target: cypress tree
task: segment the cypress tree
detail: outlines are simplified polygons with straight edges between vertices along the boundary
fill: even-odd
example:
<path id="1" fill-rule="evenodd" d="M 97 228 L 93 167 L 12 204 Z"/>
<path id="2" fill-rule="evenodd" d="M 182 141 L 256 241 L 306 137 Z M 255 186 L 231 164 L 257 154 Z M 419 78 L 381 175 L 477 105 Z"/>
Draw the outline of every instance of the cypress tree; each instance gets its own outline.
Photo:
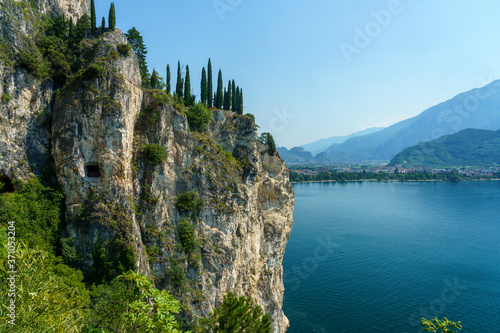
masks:
<path id="1" fill-rule="evenodd" d="M 205 68 L 206 67 L 203 67 L 202 72 L 202 76 L 200 85 L 201 91 L 201 103 L 204 103 L 202 104 L 207 105 L 207 96 L 208 92 L 207 81 L 207 74 Z"/>
<path id="2" fill-rule="evenodd" d="M 166 75 L 166 91 L 169 95 L 171 92 L 171 86 L 170 82 L 171 80 L 171 76 L 169 64 L 167 64 Z"/>
<path id="3" fill-rule="evenodd" d="M 211 59 L 209 57 L 207 72 L 208 70 L 208 74 L 207 99 L 207 105 L 208 107 L 212 107 L 213 92 L 213 88 L 212 71 Z"/>
<path id="4" fill-rule="evenodd" d="M 219 109 L 222 108 L 223 104 L 223 84 L 222 73 L 220 69 L 219 70 L 218 74 L 217 89 L 216 97 L 215 101 L 214 106 Z"/>
<path id="5" fill-rule="evenodd" d="M 227 110 L 228 98 L 227 89 L 228 88 L 224 87 L 223 96 L 223 107 L 221 107 L 225 110 Z"/>
<path id="6" fill-rule="evenodd" d="M 194 100 L 192 97 L 191 93 L 190 80 L 190 76 L 189 67 L 187 64 L 186 67 L 185 81 L 184 90 L 184 96 L 185 104 L 186 106 L 190 106 L 194 104 Z"/>
<path id="7" fill-rule="evenodd" d="M 153 70 L 152 75 L 151 73 L 150 84 L 150 88 L 153 89 L 157 89 L 159 86 L 159 76 L 156 70 Z"/>
<path id="8" fill-rule="evenodd" d="M 180 63 L 180 61 L 178 61 L 177 77 L 176 88 L 175 94 L 180 98 L 183 97 L 183 82 L 181 70 Z"/>
<path id="9" fill-rule="evenodd" d="M 232 95 L 231 80 L 229 80 L 228 83 L 227 91 L 228 97 L 227 106 L 227 110 L 231 110 L 232 108 Z"/>
<path id="10" fill-rule="evenodd" d="M 95 35 L 96 31 L 96 18 L 95 5 L 94 0 L 91 0 L 91 30 L 93 35 Z"/>
<path id="11" fill-rule="evenodd" d="M 116 21 L 115 11 L 114 2 L 112 2 L 110 8 L 108 18 L 109 29 L 112 31 L 116 30 L 115 29 Z"/>
<path id="12" fill-rule="evenodd" d="M 232 107 L 232 111 L 236 112 L 236 87 L 234 79 L 232 81 L 232 86 L 231 84 L 232 90 L 232 102 L 231 100 Z"/>
<path id="13" fill-rule="evenodd" d="M 233 108 L 235 113 L 240 114 L 239 109 L 239 96 L 240 90 L 238 85 L 235 90 L 234 102 L 234 106 Z"/>
<path id="14" fill-rule="evenodd" d="M 105 30 L 105 19 L 103 15 L 102 19 L 101 28 L 101 34 L 104 34 Z"/>
<path id="15" fill-rule="evenodd" d="M 238 105 L 239 114 L 242 115 L 243 113 L 243 108 L 244 110 L 243 103 L 243 93 L 242 88 L 240 88 L 239 99 L 239 107 Z"/>

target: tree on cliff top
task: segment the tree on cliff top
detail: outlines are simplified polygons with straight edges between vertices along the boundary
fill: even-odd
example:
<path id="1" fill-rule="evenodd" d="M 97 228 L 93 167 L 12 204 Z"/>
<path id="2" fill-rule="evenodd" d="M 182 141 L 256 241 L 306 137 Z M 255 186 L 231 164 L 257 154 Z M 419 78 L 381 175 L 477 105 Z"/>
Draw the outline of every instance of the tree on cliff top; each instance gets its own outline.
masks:
<path id="1" fill-rule="evenodd" d="M 95 5 L 94 0 L 91 0 L 91 28 L 92 34 L 93 36 L 96 32 L 96 18 Z"/>
<path id="2" fill-rule="evenodd" d="M 141 75 L 142 83 L 143 87 L 149 86 L 149 76 L 147 64 L 146 59 L 147 49 L 144 43 L 143 38 L 139 32 L 135 27 L 130 28 L 125 35 L 133 50 L 137 57 L 138 65 L 139 63 L 139 68 Z"/>
<path id="3" fill-rule="evenodd" d="M 115 30 L 116 20 L 115 10 L 114 3 L 111 3 L 109 12 L 108 19 L 109 28 L 112 32 L 113 31 Z"/>

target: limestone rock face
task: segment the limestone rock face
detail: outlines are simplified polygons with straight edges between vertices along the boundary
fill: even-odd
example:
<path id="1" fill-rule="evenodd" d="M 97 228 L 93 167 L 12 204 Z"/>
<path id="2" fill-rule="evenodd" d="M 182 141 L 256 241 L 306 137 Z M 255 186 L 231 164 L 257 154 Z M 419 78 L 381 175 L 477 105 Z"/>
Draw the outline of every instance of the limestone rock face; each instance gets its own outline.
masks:
<path id="1" fill-rule="evenodd" d="M 81 54 L 87 63 L 74 79 L 56 92 L 50 80 L 43 82 L 16 65 L 14 60 L 19 51 L 36 47 L 31 37 L 35 30 L 33 22 L 40 14 L 61 15 L 75 19 L 89 11 L 90 1 L 60 0 L 39 0 L 37 9 L 21 6 L 19 2 L 11 0 L 3 2 L 0 14 L 0 77 L 3 83 L 0 88 L 0 177 L 26 180 L 34 174 L 40 177 L 52 172 L 63 190 L 66 207 L 66 237 L 71 237 L 82 258 L 83 269 L 90 269 L 95 263 L 94 253 L 99 242 L 105 243 L 112 256 L 121 251 L 133 259 L 131 264 L 140 272 L 153 278 L 157 287 L 168 289 L 185 305 L 184 316 L 187 322 L 206 315 L 221 304 L 224 294 L 229 291 L 250 297 L 272 315 L 273 332 L 285 332 L 289 322 L 281 309 L 284 290 L 282 260 L 292 226 L 294 196 L 287 167 L 278 155 L 270 156 L 267 151 L 268 147 L 257 140 L 255 123 L 252 119 L 227 111 L 214 110 L 206 132 L 197 133 L 190 130 L 185 110 L 175 106 L 171 98 L 158 91 L 143 91 L 136 56 L 119 53 L 118 46 L 127 43 L 125 36 L 118 30 L 93 39 L 83 40 Z M 183 219 L 188 219 L 195 229 L 197 247 L 193 253 L 187 253 L 180 241 L 178 226 Z M 186 214 L 178 209 L 176 202 L 179 195 L 193 190 L 203 202 L 203 210 Z M 151 144 L 162 146 L 169 156 L 165 160 L 155 165 L 147 158 L 146 149 Z"/>
<path id="2" fill-rule="evenodd" d="M 154 203 L 142 206 L 140 219 L 144 228 L 147 248 L 159 248 L 158 254 L 152 257 L 152 269 L 159 286 L 170 288 L 177 283 L 172 277 L 172 258 L 186 270 L 191 288 L 184 296 L 191 307 L 193 316 L 205 316 L 218 306 L 227 290 L 240 295 L 250 296 L 272 315 L 274 332 L 285 332 L 289 322 L 281 310 L 284 290 L 282 260 L 293 222 L 292 218 L 294 197 L 287 167 L 279 156 L 270 156 L 267 152 L 268 147 L 256 140 L 256 127 L 252 120 L 227 111 L 215 111 L 207 134 L 189 133 L 187 119 L 169 105 L 152 109 L 159 121 L 136 133 L 140 141 L 154 140 L 165 147 L 169 154 L 168 160 L 157 167 L 148 166 L 142 158 L 137 160 L 139 172 L 136 184 L 136 197 L 141 197 L 141 190 L 150 185 L 150 195 L 156 199 Z M 176 240 L 175 229 L 182 217 L 173 204 L 177 195 L 186 191 L 196 191 L 204 201 L 204 209 L 194 221 L 197 237 L 200 244 L 201 260 L 195 264 L 186 259 L 178 249 L 172 245 Z M 153 97 L 146 95 L 144 109 Z"/>

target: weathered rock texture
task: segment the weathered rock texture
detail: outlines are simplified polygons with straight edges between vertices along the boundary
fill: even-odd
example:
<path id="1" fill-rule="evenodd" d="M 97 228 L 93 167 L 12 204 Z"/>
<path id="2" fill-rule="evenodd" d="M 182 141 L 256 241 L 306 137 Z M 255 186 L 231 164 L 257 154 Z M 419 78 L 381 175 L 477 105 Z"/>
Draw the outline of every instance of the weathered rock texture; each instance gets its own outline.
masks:
<path id="1" fill-rule="evenodd" d="M 83 260 L 84 267 L 90 268 L 94 263 L 93 255 L 98 241 L 102 240 L 112 255 L 122 258 L 120 253 L 132 254 L 134 268 L 153 278 L 157 286 L 171 290 L 186 306 L 185 317 L 192 319 L 209 314 L 221 301 L 227 291 L 251 297 L 272 315 L 274 332 L 285 332 L 289 322 L 281 310 L 284 290 L 282 260 L 291 229 L 294 198 L 287 167 L 278 155 L 270 156 L 267 151 L 268 147 L 256 139 L 256 127 L 252 119 L 227 111 L 215 111 L 206 133 L 191 132 L 184 110 L 175 109 L 170 99 L 157 91 L 143 91 L 136 58 L 132 55 L 126 56 L 117 52 L 117 45 L 127 43 L 121 31 L 107 33 L 99 39 L 82 41 L 87 70 L 55 94 L 51 82 L 42 82 L 7 59 L 11 55 L 34 46 L 29 37 L 34 30 L 32 21 L 36 14 L 12 1 L 5 1 L 0 15 L 3 55 L 0 66 L 0 97 L 0 176 L 12 179 L 27 179 L 33 174 L 40 176 L 52 170 L 46 166 L 54 165 L 57 179 L 65 194 L 67 235 L 73 238 Z M 39 0 L 40 12 L 52 15 L 61 14 L 74 19 L 88 11 L 89 1 Z M 182 218 L 188 218 L 194 224 L 199 247 L 195 252 L 187 255 L 180 244 L 177 227 Z M 203 201 L 203 210 L 197 214 L 181 214 L 176 207 L 176 197 L 187 191 L 195 191 Z M 168 153 L 168 159 L 157 165 L 150 164 L 145 155 L 146 144 L 160 144 Z"/>

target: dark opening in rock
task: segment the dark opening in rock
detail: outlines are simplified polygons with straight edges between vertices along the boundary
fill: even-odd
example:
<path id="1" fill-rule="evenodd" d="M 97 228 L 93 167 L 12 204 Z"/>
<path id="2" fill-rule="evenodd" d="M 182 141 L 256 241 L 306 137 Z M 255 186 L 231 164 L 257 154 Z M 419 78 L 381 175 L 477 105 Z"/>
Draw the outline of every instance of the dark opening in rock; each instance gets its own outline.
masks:
<path id="1" fill-rule="evenodd" d="M 0 183 L 2 183 L 0 186 L 0 193 L 5 193 L 14 192 L 14 187 L 10 178 L 4 174 L 1 174 L 0 177 Z"/>
<path id="2" fill-rule="evenodd" d="M 99 166 L 97 165 L 87 165 L 86 168 L 86 175 L 87 177 L 96 178 L 101 176 Z"/>

